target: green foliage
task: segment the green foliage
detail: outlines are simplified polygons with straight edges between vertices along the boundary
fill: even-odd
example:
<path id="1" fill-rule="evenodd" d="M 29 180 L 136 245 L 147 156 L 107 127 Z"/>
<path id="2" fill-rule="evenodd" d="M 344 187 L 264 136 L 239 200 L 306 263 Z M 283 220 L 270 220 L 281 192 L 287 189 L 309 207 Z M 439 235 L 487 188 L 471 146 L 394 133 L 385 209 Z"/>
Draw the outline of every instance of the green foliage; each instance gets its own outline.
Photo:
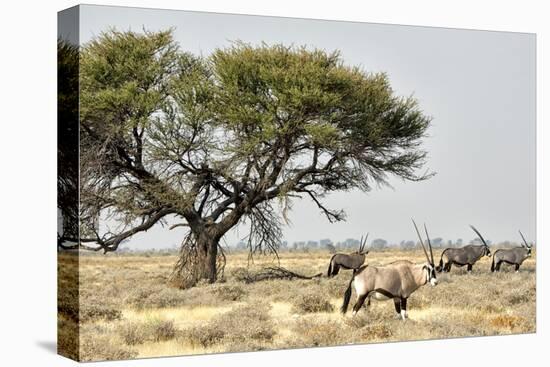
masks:
<path id="1" fill-rule="evenodd" d="M 105 118 L 101 123 L 115 123 L 120 130 L 131 129 L 142 124 L 147 124 L 152 113 L 158 110 L 166 97 L 166 91 L 170 72 L 176 67 L 177 53 L 177 45 L 173 42 L 171 31 L 155 33 L 146 32 L 142 34 L 112 30 L 101 34 L 98 38 L 90 42 L 83 50 L 81 62 L 81 85 L 82 91 L 81 108 L 82 118 L 88 120 L 100 118 Z"/>
<path id="2" fill-rule="evenodd" d="M 330 53 L 320 50 L 309 50 L 304 47 L 297 48 L 280 45 L 255 47 L 242 43 L 236 43 L 232 47 L 215 51 L 211 59 L 217 83 L 216 115 L 218 122 L 223 123 L 238 136 L 237 145 L 243 153 L 261 155 L 266 148 L 284 140 L 292 149 L 305 151 L 315 149 L 349 158 L 357 162 L 377 180 L 383 178 L 386 172 L 394 173 L 408 179 L 424 178 L 415 175 L 414 171 L 423 162 L 424 154 L 416 149 L 429 124 L 430 119 L 422 114 L 414 99 L 395 97 L 386 75 L 382 73 L 367 73 L 356 67 L 345 66 L 337 52 Z M 356 172 L 360 177 L 350 176 L 350 180 L 360 178 L 369 179 L 361 172 Z M 362 186 L 359 182 L 348 182 L 352 186 Z"/>

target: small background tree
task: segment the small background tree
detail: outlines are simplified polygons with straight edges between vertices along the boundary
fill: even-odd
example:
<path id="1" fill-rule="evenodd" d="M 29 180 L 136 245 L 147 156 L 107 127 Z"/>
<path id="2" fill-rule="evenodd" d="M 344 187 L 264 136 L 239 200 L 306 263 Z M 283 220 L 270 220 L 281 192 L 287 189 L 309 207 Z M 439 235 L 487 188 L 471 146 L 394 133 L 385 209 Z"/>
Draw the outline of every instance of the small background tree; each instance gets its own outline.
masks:
<path id="1" fill-rule="evenodd" d="M 401 249 L 410 250 L 416 248 L 416 242 L 412 240 L 402 240 L 400 243 L 400 247 Z"/>
<path id="2" fill-rule="evenodd" d="M 385 73 L 368 73 L 358 67 L 344 65 L 339 53 L 303 47 L 289 47 L 279 44 L 254 46 L 238 42 L 204 57 L 182 52 L 169 31 L 135 33 L 110 30 L 84 46 L 81 57 L 81 198 L 84 242 L 96 243 L 102 251 L 115 251 L 122 241 L 173 216 L 189 229 L 182 243 L 180 258 L 174 269 L 174 278 L 181 287 L 193 286 L 201 278 L 214 283 L 223 270 L 224 258 L 220 239 L 239 223 L 247 223 L 251 229 L 246 242 L 251 253 L 277 252 L 282 227 L 293 199 L 305 198 L 313 201 L 330 222 L 343 220 L 345 216 L 341 210 L 328 208 L 322 201 L 326 194 L 339 190 L 370 190 L 373 185 L 385 184 L 389 174 L 411 181 L 426 180 L 431 174 L 417 173 L 424 163 L 427 154 L 419 147 L 431 120 L 418 107 L 414 99 L 395 96 Z M 99 233 L 98 218 L 107 218 L 120 223 L 120 227 Z"/>
<path id="3" fill-rule="evenodd" d="M 379 239 L 375 239 L 371 242 L 370 247 L 374 249 L 383 249 L 387 247 L 388 246 L 388 242 L 384 239 L 378 238 Z"/>
<path id="4" fill-rule="evenodd" d="M 439 248 L 443 247 L 444 242 L 443 238 L 439 237 L 436 237 L 430 240 L 430 241 L 433 247 L 435 248 Z"/>

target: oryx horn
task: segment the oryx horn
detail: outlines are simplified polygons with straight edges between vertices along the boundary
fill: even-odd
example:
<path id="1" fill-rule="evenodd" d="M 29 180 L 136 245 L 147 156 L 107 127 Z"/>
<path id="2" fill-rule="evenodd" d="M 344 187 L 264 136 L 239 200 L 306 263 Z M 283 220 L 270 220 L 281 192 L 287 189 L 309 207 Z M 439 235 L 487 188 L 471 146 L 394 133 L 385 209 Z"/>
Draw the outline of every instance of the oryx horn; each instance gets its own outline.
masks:
<path id="1" fill-rule="evenodd" d="M 518 230 L 525 244 L 525 247 L 529 248 L 532 246 L 529 246 L 525 238 L 520 230 Z"/>
<path id="2" fill-rule="evenodd" d="M 420 233 L 414 220 L 412 219 L 411 219 L 416 230 L 416 232 L 419 238 L 421 245 L 426 257 L 427 261 L 430 262 L 430 258 L 429 257 L 426 249 L 422 239 Z"/>
<path id="3" fill-rule="evenodd" d="M 364 252 L 363 251 L 367 243 L 367 239 L 368 239 L 369 234 L 368 232 L 364 240 L 361 245 L 360 252 Z"/>
<path id="4" fill-rule="evenodd" d="M 469 226 L 472 228 L 472 229 L 479 237 L 485 246 L 488 247 L 488 246 L 485 240 L 478 230 L 472 225 Z"/>
<path id="5" fill-rule="evenodd" d="M 428 243 L 430 251 L 431 259 L 431 265 L 434 266 L 435 264 L 434 260 L 432 247 L 430 239 L 428 233 L 426 225 L 424 223 L 424 227 L 427 238 Z"/>

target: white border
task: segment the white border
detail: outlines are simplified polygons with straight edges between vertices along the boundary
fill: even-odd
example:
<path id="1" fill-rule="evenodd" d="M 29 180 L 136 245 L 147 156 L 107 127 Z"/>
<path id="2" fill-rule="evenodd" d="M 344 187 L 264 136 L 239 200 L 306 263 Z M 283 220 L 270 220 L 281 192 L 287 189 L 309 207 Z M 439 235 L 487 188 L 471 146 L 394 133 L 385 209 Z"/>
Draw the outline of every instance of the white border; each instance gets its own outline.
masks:
<path id="1" fill-rule="evenodd" d="M 3 4 L 0 13 L 0 33 L 1 41 L 0 72 L 2 111 L 0 136 L 1 188 L 0 212 L 2 227 L 0 265 L 0 325 L 1 365 L 65 366 L 75 364 L 56 355 L 52 350 L 55 339 L 56 253 L 47 242 L 55 242 L 56 142 L 56 12 L 76 4 L 72 1 L 35 1 L 35 3 L 10 1 Z M 548 171 L 542 164 L 549 151 L 542 143 L 550 137 L 543 127 L 544 91 L 550 80 L 543 70 L 543 60 L 548 60 L 549 27 L 543 1 L 436 1 L 360 1 L 342 0 L 330 2 L 286 0 L 262 1 L 245 0 L 129 1 L 94 1 L 99 4 L 325 19 L 537 33 L 537 200 L 538 286 L 537 309 L 537 334 L 503 337 L 491 337 L 280 351 L 142 360 L 101 364 L 101 366 L 206 366 L 217 365 L 242 366 L 246 365 L 269 366 L 305 364 L 314 366 L 396 364 L 408 366 L 434 364 L 447 366 L 540 364 L 545 356 L 543 346 L 549 339 L 548 320 L 543 311 L 548 303 L 547 276 L 543 265 L 549 262 L 545 245 L 548 233 L 543 224 L 549 201 L 543 192 L 544 184 L 548 182 Z"/>

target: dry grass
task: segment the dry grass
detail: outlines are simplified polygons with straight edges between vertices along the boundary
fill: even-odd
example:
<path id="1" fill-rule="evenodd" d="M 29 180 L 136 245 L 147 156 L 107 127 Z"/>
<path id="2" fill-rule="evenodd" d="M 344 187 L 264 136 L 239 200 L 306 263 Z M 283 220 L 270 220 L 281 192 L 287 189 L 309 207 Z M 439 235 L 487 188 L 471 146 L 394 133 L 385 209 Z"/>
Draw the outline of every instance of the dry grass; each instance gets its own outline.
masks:
<path id="1" fill-rule="evenodd" d="M 440 284 L 436 287 L 422 287 L 409 298 L 409 321 L 395 320 L 393 302 L 374 302 L 355 317 L 339 315 L 338 310 L 351 273 L 343 272 L 331 280 L 324 277 L 312 280 L 273 280 L 247 284 L 241 281 L 247 265 L 246 254 L 228 254 L 225 283 L 199 286 L 185 291 L 169 286 L 168 279 L 175 256 L 85 256 L 80 258 L 79 289 L 80 311 L 74 301 L 75 289 L 70 286 L 66 297 L 60 296 L 60 349 L 79 349 L 80 358 L 84 361 L 234 351 L 240 351 L 392 341 L 535 332 L 535 257 L 526 261 L 519 274 L 506 267 L 502 273 L 489 273 L 490 262 L 486 257 L 475 265 L 473 274 L 467 274 L 465 269 L 453 269 L 452 273 L 440 275 Z M 314 252 L 310 253 L 282 253 L 280 266 L 308 275 L 326 271 L 330 253 Z M 368 264 L 385 264 L 398 259 L 423 260 L 422 252 L 394 251 L 369 253 Z M 251 272 L 274 264 L 272 258 L 259 258 L 251 266 Z M 60 266 L 75 266 L 62 256 Z M 79 337 L 75 322 L 79 314 L 81 324 Z M 60 271 L 61 276 L 74 277 L 74 272 Z M 75 282 L 62 278 L 61 282 L 65 287 Z"/>

